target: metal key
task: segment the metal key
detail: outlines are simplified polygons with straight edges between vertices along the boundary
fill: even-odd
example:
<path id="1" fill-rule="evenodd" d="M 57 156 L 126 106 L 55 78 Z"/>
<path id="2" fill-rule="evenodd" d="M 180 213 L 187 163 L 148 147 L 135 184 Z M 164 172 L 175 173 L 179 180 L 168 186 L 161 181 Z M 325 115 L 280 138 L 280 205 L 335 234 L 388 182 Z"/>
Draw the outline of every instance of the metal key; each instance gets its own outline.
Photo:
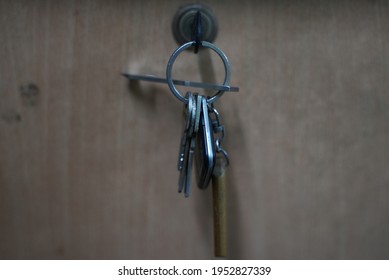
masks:
<path id="1" fill-rule="evenodd" d="M 194 94 L 195 101 L 196 105 L 195 119 L 194 126 L 194 130 L 190 140 L 189 150 L 188 155 L 186 167 L 186 176 L 185 193 L 185 197 L 189 197 L 191 193 L 191 183 L 193 164 L 195 152 L 196 144 L 197 133 L 198 133 L 200 125 L 200 121 L 202 106 L 202 99 L 203 97 L 197 94 Z"/>
<path id="2" fill-rule="evenodd" d="M 196 143 L 197 147 L 196 152 L 196 165 L 197 183 L 199 188 L 203 189 L 207 188 L 215 165 L 216 156 L 215 155 L 215 145 L 211 120 L 209 116 L 208 104 L 207 100 L 204 95 L 201 100 L 201 114 L 198 135 L 196 139 Z"/>
<path id="3" fill-rule="evenodd" d="M 186 111 L 185 118 L 185 124 L 183 134 L 181 140 L 179 152 L 178 167 L 179 172 L 180 170 L 179 183 L 179 192 L 182 192 L 184 190 L 186 182 L 185 178 L 186 174 L 187 156 L 189 151 L 190 139 L 193 133 L 194 124 L 196 107 L 195 106 L 195 101 L 194 97 L 191 92 L 187 92 L 187 97 L 189 100 L 188 105 L 185 106 Z"/>
<path id="4" fill-rule="evenodd" d="M 186 198 L 190 195 L 190 189 L 191 185 L 190 181 L 191 179 L 192 161 L 193 163 L 192 155 L 194 151 L 195 143 L 194 141 L 196 136 L 195 130 L 196 124 L 196 120 L 200 118 L 198 118 L 196 96 L 190 93 L 189 97 L 191 106 L 190 111 L 190 119 L 189 126 L 186 131 L 185 136 L 183 151 L 182 164 L 182 169 L 180 170 L 179 187 L 179 192 L 182 192 L 184 190 Z"/>
<path id="5" fill-rule="evenodd" d="M 194 107 L 195 105 L 193 102 L 194 99 L 191 97 L 192 93 L 191 92 L 187 92 L 186 96 L 189 100 L 188 104 L 185 104 L 184 111 L 185 109 L 185 113 L 184 122 L 185 120 L 184 130 L 181 138 L 179 151 L 178 162 L 177 167 L 180 172 L 183 168 L 185 152 L 185 148 L 187 144 L 189 130 L 191 126 L 194 121 L 195 115 Z"/>

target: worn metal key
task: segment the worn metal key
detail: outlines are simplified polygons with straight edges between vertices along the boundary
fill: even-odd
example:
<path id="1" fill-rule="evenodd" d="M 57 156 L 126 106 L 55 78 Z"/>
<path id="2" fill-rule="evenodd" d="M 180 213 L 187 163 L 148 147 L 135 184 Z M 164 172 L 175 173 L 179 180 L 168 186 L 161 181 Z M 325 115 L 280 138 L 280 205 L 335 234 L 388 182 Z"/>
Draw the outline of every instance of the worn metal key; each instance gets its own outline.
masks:
<path id="1" fill-rule="evenodd" d="M 187 96 L 189 100 L 188 105 L 186 105 L 186 109 L 185 124 L 183 134 L 181 140 L 179 152 L 178 169 L 180 171 L 179 182 L 179 192 L 182 192 L 186 187 L 187 164 L 188 160 L 188 156 L 190 145 L 190 140 L 194 130 L 195 117 L 196 117 L 195 113 L 196 113 L 195 99 L 192 93 L 188 91 Z"/>
<path id="2" fill-rule="evenodd" d="M 202 103 L 201 101 L 203 97 L 197 94 L 194 94 L 195 105 L 196 109 L 195 116 L 195 120 L 193 128 L 193 134 L 191 135 L 189 149 L 187 162 L 186 169 L 186 175 L 185 196 L 189 197 L 191 193 L 191 182 L 193 165 L 195 152 L 196 144 L 197 132 L 198 134 L 200 123 L 200 119 L 202 108 Z"/>
<path id="3" fill-rule="evenodd" d="M 189 130 L 192 125 L 194 121 L 195 115 L 194 109 L 195 109 L 193 101 L 194 100 L 191 96 L 192 94 L 191 92 L 187 92 L 186 96 L 189 100 L 188 104 L 185 104 L 184 109 L 185 114 L 184 118 L 185 124 L 184 123 L 184 128 L 181 139 L 180 144 L 177 167 L 180 172 L 183 168 L 185 152 L 185 148 L 188 140 L 188 136 Z"/>
<path id="4" fill-rule="evenodd" d="M 208 187 L 215 164 L 216 157 L 215 152 L 215 145 L 211 120 L 209 114 L 207 99 L 205 96 L 202 96 L 201 103 L 201 114 L 198 135 L 197 139 L 196 160 L 196 170 L 197 184 L 200 189 L 205 189 Z"/>
<path id="5" fill-rule="evenodd" d="M 189 93 L 188 98 L 189 99 L 188 106 L 190 120 L 184 134 L 185 139 L 183 139 L 183 143 L 180 154 L 183 154 L 178 161 L 182 161 L 182 166 L 180 171 L 179 186 L 179 192 L 184 191 L 186 197 L 190 196 L 191 190 L 191 176 L 192 170 L 194 149 L 195 149 L 196 127 L 198 127 L 199 115 L 200 113 L 198 109 L 197 102 L 197 95 Z"/>

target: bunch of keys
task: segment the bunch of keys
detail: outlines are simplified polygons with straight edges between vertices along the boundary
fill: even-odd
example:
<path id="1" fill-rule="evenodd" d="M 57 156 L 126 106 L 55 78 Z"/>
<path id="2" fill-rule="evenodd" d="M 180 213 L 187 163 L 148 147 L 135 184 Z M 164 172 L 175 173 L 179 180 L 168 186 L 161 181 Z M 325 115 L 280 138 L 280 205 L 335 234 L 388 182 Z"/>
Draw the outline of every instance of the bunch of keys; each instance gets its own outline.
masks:
<path id="1" fill-rule="evenodd" d="M 216 52 L 222 60 L 225 68 L 225 78 L 223 84 L 213 84 L 197 82 L 177 80 L 172 80 L 172 70 L 174 62 L 180 53 L 186 49 L 193 47 L 197 42 L 191 41 L 177 48 L 172 55 L 168 63 L 166 79 L 150 75 L 142 75 L 122 74 L 131 80 L 141 80 L 160 83 L 167 83 L 172 92 L 180 101 L 184 103 L 184 128 L 180 144 L 177 168 L 180 172 L 179 181 L 179 192 L 183 192 L 187 198 L 191 193 L 191 181 L 193 165 L 197 166 L 196 167 L 197 184 L 200 189 L 206 189 L 212 177 L 212 183 L 214 223 L 215 251 L 216 256 L 223 257 L 227 255 L 227 233 L 226 200 L 225 168 L 229 163 L 227 152 L 222 147 L 225 132 L 224 126 L 220 122 L 219 112 L 214 107 L 214 102 L 220 98 L 225 91 L 239 91 L 239 87 L 233 87 L 229 85 L 230 79 L 230 65 L 226 56 L 219 48 L 211 43 L 202 40 L 199 45 L 203 47 L 209 48 Z M 213 96 L 207 97 L 196 93 L 188 92 L 183 96 L 174 85 L 218 90 Z M 221 165 L 219 159 L 223 160 Z"/>
<path id="2" fill-rule="evenodd" d="M 219 114 L 213 106 L 208 104 L 207 97 L 189 92 L 186 95 L 189 101 L 185 108 L 185 122 L 184 129 L 180 144 L 178 162 L 178 170 L 180 171 L 179 182 L 179 193 L 184 191 L 185 197 L 189 197 L 191 190 L 191 178 L 194 159 L 196 163 L 197 184 L 200 189 L 207 189 L 216 161 L 216 153 L 221 151 L 225 158 L 226 164 L 228 166 L 228 153 L 221 147 L 221 143 L 224 138 L 224 126 L 220 125 L 219 118 Z M 222 137 L 215 140 L 214 134 L 221 132 Z M 212 112 L 215 116 L 213 121 L 210 115 Z"/>
<path id="3" fill-rule="evenodd" d="M 197 185 L 201 189 L 206 189 L 209 185 L 216 162 L 216 154 L 221 153 L 224 157 L 225 165 L 229 165 L 228 154 L 222 147 L 222 142 L 224 138 L 225 131 L 224 126 L 220 124 L 219 114 L 213 104 L 225 91 L 220 89 L 213 97 L 208 97 L 195 93 L 187 92 L 184 98 L 176 88 L 172 79 L 172 68 L 175 60 L 182 51 L 194 45 L 192 41 L 181 46 L 174 52 L 169 61 L 167 69 L 167 81 L 171 90 L 176 97 L 185 104 L 184 128 L 180 143 L 177 168 L 180 171 L 178 192 L 184 192 L 185 197 L 189 197 L 191 193 L 192 170 L 195 160 Z M 223 52 L 216 46 L 208 42 L 202 42 L 202 47 L 208 47 L 215 51 L 223 61 L 226 72 L 225 80 L 223 86 L 229 87 L 230 75 L 230 66 L 227 58 Z"/>

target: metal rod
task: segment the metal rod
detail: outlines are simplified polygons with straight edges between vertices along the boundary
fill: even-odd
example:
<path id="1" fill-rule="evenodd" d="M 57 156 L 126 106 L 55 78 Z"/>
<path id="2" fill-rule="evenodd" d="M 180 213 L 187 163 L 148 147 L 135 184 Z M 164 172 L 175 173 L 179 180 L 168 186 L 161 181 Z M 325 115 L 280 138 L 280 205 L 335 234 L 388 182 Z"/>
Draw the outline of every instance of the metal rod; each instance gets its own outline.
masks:
<path id="1" fill-rule="evenodd" d="M 217 160 L 217 161 L 212 178 L 213 207 L 214 229 L 214 248 L 216 257 L 227 257 L 228 253 L 228 241 L 227 218 L 227 205 L 226 170 L 224 163 L 223 165 L 223 160 Z"/>
<path id="2" fill-rule="evenodd" d="M 227 85 L 215 84 L 199 82 L 188 81 L 178 80 L 172 80 L 175 85 L 197 88 L 209 89 L 220 90 L 231 92 L 237 92 L 239 91 L 239 87 L 229 86 Z M 151 75 L 136 75 L 132 74 L 122 73 L 123 76 L 131 80 L 140 80 L 159 83 L 163 83 L 167 84 L 167 80 L 166 78 L 162 78 Z"/>

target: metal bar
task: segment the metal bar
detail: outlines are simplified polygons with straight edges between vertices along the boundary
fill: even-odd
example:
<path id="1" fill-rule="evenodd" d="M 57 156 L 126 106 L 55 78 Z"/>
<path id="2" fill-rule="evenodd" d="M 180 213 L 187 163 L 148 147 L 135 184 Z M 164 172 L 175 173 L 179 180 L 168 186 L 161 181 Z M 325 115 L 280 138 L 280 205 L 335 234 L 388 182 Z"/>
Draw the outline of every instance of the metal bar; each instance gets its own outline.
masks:
<path id="1" fill-rule="evenodd" d="M 188 81 L 178 80 L 173 80 L 173 84 L 189 87 L 208 89 L 220 90 L 232 92 L 238 92 L 240 87 L 236 87 L 218 84 L 214 84 L 199 82 Z M 163 83 L 167 84 L 167 80 L 166 78 L 162 78 L 151 75 L 136 75 L 132 74 L 122 73 L 123 76 L 131 80 L 139 80 L 153 82 L 159 83 Z"/>

